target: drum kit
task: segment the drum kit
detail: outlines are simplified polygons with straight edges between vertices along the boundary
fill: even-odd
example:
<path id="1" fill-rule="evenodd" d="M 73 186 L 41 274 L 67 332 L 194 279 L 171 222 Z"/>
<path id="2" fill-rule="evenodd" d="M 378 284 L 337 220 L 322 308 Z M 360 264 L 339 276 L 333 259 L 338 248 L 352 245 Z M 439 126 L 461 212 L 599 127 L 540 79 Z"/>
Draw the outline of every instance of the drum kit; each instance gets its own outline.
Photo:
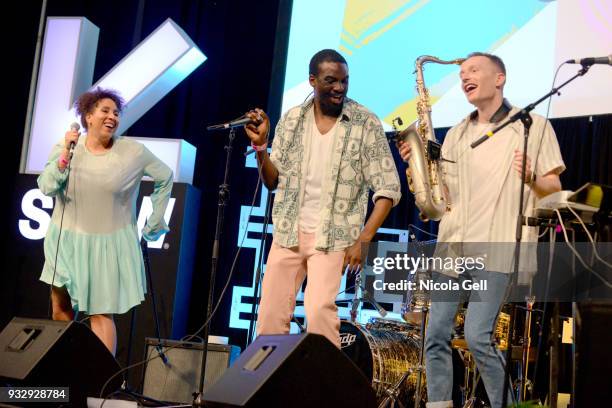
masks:
<path id="1" fill-rule="evenodd" d="M 348 356 L 370 381 L 378 399 L 378 408 L 393 407 L 424 407 L 427 399 L 424 359 L 424 344 L 429 306 L 429 302 L 424 295 L 409 293 L 401 309 L 402 320 L 372 317 L 365 325 L 356 322 L 355 303 L 364 301 L 371 302 L 371 297 L 365 297 L 358 273 L 355 284 L 356 289 L 350 321 L 342 320 L 340 329 L 341 349 Z M 465 379 L 460 387 L 463 408 L 484 407 L 483 396 L 476 393 L 480 379 L 474 358 L 468 348 L 463 332 L 465 317 L 465 309 L 459 309 L 455 321 L 455 333 L 451 342 L 451 346 L 460 358 Z M 493 337 L 498 348 L 503 351 L 508 347 L 510 315 L 502 311 L 499 315 Z M 361 288 L 361 297 L 357 296 Z"/>
<path id="2" fill-rule="evenodd" d="M 361 285 L 361 272 L 355 275 L 355 288 L 349 321 L 341 321 L 340 333 L 341 349 L 361 370 L 371 383 L 379 402 L 379 408 L 398 406 L 402 408 L 407 406 L 422 407 L 426 398 L 424 359 L 424 336 L 420 336 L 425 330 L 427 308 L 416 307 L 410 296 L 402 307 L 404 320 L 385 319 L 386 312 Z M 357 323 L 357 310 L 360 302 L 369 302 L 377 310 L 381 318 L 371 318 L 367 324 Z"/>
<path id="3" fill-rule="evenodd" d="M 379 407 L 393 406 L 406 407 L 406 403 L 411 403 L 421 407 L 420 401 L 425 401 L 424 372 L 422 365 L 422 337 L 419 332 L 419 328 L 407 323 L 388 319 L 372 319 L 368 324 L 364 325 L 348 321 L 342 321 L 340 332 L 342 351 L 361 369 L 363 373 L 371 382 L 380 403 Z M 419 379 L 421 379 L 421 387 L 418 386 Z"/>

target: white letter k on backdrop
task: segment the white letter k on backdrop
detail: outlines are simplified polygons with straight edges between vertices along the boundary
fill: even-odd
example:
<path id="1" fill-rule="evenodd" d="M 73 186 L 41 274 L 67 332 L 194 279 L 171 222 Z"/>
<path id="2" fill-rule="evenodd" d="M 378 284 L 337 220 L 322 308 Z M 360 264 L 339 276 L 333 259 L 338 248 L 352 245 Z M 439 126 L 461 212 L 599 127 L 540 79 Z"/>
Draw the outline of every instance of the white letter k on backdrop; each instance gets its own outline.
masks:
<path id="1" fill-rule="evenodd" d="M 78 121 L 73 106 L 75 99 L 82 93 L 97 86 L 117 90 L 125 100 L 126 104 L 117 134 L 121 134 L 178 84 L 207 59 L 183 30 L 169 18 L 164 22 L 97 82 L 92 85 L 99 29 L 84 17 L 62 18 L 49 16 L 46 26 L 30 132 L 23 137 L 28 138 L 26 162 L 21 164 L 21 169 L 28 173 L 41 173 L 53 145 L 59 141 L 72 122 Z"/>

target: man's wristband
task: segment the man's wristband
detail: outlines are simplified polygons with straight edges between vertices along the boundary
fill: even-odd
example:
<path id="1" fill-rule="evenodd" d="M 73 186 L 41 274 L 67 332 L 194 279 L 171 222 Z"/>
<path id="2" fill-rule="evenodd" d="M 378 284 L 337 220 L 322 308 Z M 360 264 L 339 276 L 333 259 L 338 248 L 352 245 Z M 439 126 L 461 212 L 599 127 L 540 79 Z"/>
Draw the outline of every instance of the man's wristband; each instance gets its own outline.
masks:
<path id="1" fill-rule="evenodd" d="M 267 144 L 267 140 L 264 144 L 259 146 L 254 144 L 252 141 L 251 144 L 252 149 L 258 152 L 264 151 L 267 150 L 268 142 Z"/>

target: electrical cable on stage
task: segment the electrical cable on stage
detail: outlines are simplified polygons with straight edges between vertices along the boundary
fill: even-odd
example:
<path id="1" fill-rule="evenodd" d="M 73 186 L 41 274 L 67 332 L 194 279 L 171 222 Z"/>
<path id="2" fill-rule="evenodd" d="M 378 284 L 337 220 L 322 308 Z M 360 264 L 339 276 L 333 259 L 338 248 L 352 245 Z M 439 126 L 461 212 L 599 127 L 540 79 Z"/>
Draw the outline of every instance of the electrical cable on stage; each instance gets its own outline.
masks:
<path id="1" fill-rule="evenodd" d="M 579 221 L 587 235 L 592 245 L 594 254 L 597 259 L 604 264 L 610 268 L 612 268 L 612 264 L 609 263 L 603 259 L 601 257 L 598 252 L 593 238 L 586 226 L 579 215 L 568 205 L 567 208 L 576 218 Z"/>
<path id="2" fill-rule="evenodd" d="M 593 269 L 589 267 L 580 255 L 572 244 L 570 244 L 566 229 L 563 223 L 562 217 L 558 209 L 554 209 L 559 219 L 560 223 L 562 229 L 566 244 L 574 254 L 579 261 L 583 266 L 586 269 L 592 273 L 608 288 L 612 289 L 612 284 L 606 279 Z"/>

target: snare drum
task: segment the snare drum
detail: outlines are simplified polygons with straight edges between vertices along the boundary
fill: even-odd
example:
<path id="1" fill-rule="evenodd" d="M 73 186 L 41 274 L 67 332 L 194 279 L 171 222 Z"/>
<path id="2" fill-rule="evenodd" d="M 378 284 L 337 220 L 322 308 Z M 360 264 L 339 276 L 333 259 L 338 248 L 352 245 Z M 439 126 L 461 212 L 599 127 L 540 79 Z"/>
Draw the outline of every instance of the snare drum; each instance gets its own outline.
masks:
<path id="1" fill-rule="evenodd" d="M 342 351 L 360 368 L 365 376 L 370 380 L 379 400 L 386 396 L 385 391 L 393 387 L 409 369 L 414 369 L 400 389 L 399 400 L 406 406 L 413 406 L 417 383 L 420 340 L 419 334 L 412 326 L 402 322 L 382 319 L 375 319 L 365 326 L 346 321 L 341 322 L 340 334 Z M 423 369 L 422 386 L 422 397 L 423 407 L 426 400 L 425 373 Z"/>

